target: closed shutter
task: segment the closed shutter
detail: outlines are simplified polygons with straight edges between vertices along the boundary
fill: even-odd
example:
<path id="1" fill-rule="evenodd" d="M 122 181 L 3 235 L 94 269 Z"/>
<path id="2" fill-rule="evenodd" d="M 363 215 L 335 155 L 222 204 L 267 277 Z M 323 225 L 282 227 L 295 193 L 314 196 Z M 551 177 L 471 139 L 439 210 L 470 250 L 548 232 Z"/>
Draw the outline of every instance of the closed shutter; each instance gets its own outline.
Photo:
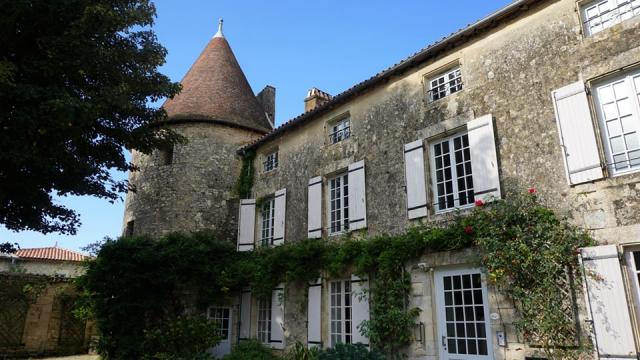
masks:
<path id="1" fill-rule="evenodd" d="M 322 177 L 315 177 L 309 180 L 308 189 L 308 238 L 318 238 L 322 237 Z"/>
<path id="2" fill-rule="evenodd" d="M 597 350 L 600 358 L 615 359 L 636 358 L 636 352 L 629 311 L 618 253 L 615 245 L 590 247 L 581 249 L 582 262 L 584 267 L 588 300 Z"/>
<path id="3" fill-rule="evenodd" d="M 361 335 L 360 329 L 363 321 L 369 321 L 369 304 L 368 279 L 362 279 L 355 275 L 352 275 L 351 279 L 352 305 L 352 335 L 353 343 L 361 343 L 369 346 L 369 341 L 368 337 Z"/>
<path id="4" fill-rule="evenodd" d="M 271 316 L 271 329 L 269 341 L 271 347 L 279 349 L 284 349 L 284 284 L 281 284 L 272 291 Z"/>
<path id="5" fill-rule="evenodd" d="M 254 246 L 255 218 L 255 199 L 240 199 L 239 224 L 237 247 L 238 251 L 246 251 L 253 250 Z"/>
<path id="6" fill-rule="evenodd" d="M 349 230 L 355 230 L 365 228 L 367 227 L 366 208 L 365 166 L 364 159 L 355 163 L 350 164 L 348 168 L 349 210 Z"/>
<path id="7" fill-rule="evenodd" d="M 309 284 L 308 290 L 307 329 L 307 339 L 308 347 L 321 347 L 322 344 L 321 339 L 321 310 L 322 288 L 322 283 L 320 278 L 314 282 Z"/>
<path id="8" fill-rule="evenodd" d="M 245 340 L 250 338 L 251 311 L 251 290 L 243 290 L 241 293 L 240 315 L 240 319 L 239 340 Z"/>
<path id="9" fill-rule="evenodd" d="M 274 215 L 274 233 L 272 242 L 274 246 L 280 245 L 284 243 L 285 233 L 286 204 L 286 189 L 282 189 L 277 191 L 276 190 L 274 204 L 275 208 Z"/>
<path id="10" fill-rule="evenodd" d="M 568 181 L 570 185 L 592 181 L 603 177 L 602 167 L 594 130 L 593 123 L 584 84 L 580 81 L 553 91 L 552 93 L 556 118 Z"/>
<path id="11" fill-rule="evenodd" d="M 424 159 L 424 145 L 423 140 L 418 140 L 411 143 L 404 145 L 405 174 L 406 186 L 407 210 L 409 219 L 413 219 L 427 216 L 427 198 L 425 178 Z"/>
<path id="12" fill-rule="evenodd" d="M 501 196 L 497 156 L 496 152 L 493 121 L 493 117 L 489 114 L 480 117 L 470 121 L 467 124 L 470 153 L 475 200 L 489 201 L 493 199 L 499 199 Z"/>

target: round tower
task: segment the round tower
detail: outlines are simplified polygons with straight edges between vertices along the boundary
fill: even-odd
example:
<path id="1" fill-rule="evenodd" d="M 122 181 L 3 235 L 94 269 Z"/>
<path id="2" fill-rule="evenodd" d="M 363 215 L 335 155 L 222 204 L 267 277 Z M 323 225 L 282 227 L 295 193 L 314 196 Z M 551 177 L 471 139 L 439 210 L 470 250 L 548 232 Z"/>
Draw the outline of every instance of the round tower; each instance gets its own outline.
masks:
<path id="1" fill-rule="evenodd" d="M 136 190 L 127 194 L 123 227 L 124 235 L 139 234 L 160 235 L 176 231 L 188 232 L 211 229 L 220 239 L 234 239 L 237 232 L 238 197 L 233 188 L 241 171 L 242 160 L 236 153 L 237 149 L 269 131 L 272 127 L 263 107 L 254 94 L 229 45 L 222 33 L 222 21 L 220 21 L 218 31 L 205 48 L 182 80 L 182 90 L 180 94 L 166 101 L 163 106 L 168 115 L 168 123 L 172 129 L 186 138 L 187 142 L 149 155 L 133 152 L 132 161 L 140 170 L 129 173 L 129 180 Z"/>

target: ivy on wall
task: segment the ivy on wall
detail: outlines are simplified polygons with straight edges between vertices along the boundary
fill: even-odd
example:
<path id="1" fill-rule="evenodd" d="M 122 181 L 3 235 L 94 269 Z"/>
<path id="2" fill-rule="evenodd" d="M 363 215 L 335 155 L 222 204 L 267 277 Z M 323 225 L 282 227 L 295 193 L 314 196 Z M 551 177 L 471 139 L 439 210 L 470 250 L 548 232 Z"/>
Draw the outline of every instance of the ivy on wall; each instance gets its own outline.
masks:
<path id="1" fill-rule="evenodd" d="M 242 198 L 246 198 L 250 197 L 253 185 L 254 173 L 255 172 L 253 164 L 256 154 L 254 150 L 249 150 L 243 154 L 243 162 L 241 172 L 238 178 L 234 189 L 238 195 Z"/>
<path id="2" fill-rule="evenodd" d="M 229 299 L 248 285 L 257 297 L 269 297 L 273 288 L 282 283 L 294 283 L 301 286 L 321 276 L 340 277 L 349 272 L 370 276 L 370 303 L 371 319 L 359 330 L 368 336 L 372 344 L 389 356 L 397 354 L 410 342 L 412 328 L 420 309 L 407 307 L 411 279 L 405 269 L 407 263 L 427 253 L 476 247 L 478 255 L 476 262 L 486 270 L 490 282 L 513 300 L 521 318 L 515 324 L 528 341 L 538 344 L 547 357 L 566 358 L 580 355 L 581 343 L 567 351 L 566 341 L 576 336 L 575 324 L 567 312 L 567 298 L 563 294 L 580 289 L 575 249 L 593 244 L 587 233 L 573 226 L 540 204 L 534 192 L 485 205 L 481 203 L 473 210 L 442 227 L 422 225 L 410 229 L 399 235 L 382 235 L 367 239 L 354 239 L 348 236 L 334 241 L 311 239 L 289 242 L 274 248 L 260 248 L 251 252 L 237 252 L 232 244 L 220 241 L 205 233 L 189 235 L 172 234 L 160 239 L 146 237 L 124 238 L 104 244 L 96 260 L 89 263 L 86 275 L 80 280 L 86 291 L 103 337 L 101 351 L 114 359 L 136 356 L 135 340 L 143 335 L 145 329 L 177 316 L 192 307 L 201 307 Z M 574 280 L 568 282 L 558 281 L 568 277 Z"/>

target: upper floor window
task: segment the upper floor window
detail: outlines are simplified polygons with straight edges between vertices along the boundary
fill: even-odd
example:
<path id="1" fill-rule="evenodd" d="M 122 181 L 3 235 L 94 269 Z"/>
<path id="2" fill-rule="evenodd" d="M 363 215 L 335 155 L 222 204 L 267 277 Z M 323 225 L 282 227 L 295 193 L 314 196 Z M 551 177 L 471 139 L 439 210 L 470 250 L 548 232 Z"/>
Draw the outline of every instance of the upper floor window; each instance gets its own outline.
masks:
<path id="1" fill-rule="evenodd" d="M 338 234 L 348 230 L 349 228 L 349 193 L 348 174 L 344 173 L 328 180 L 328 185 L 329 189 L 328 193 L 329 211 L 329 234 Z"/>
<path id="2" fill-rule="evenodd" d="M 614 175 L 640 169 L 640 71 L 637 70 L 631 73 L 600 84 L 596 88 L 596 104 L 608 165 L 609 170 Z"/>
<path id="3" fill-rule="evenodd" d="M 274 151 L 265 156 L 265 160 L 263 164 L 264 168 L 264 171 L 267 172 L 271 171 L 277 168 L 278 166 L 278 151 Z"/>
<path id="4" fill-rule="evenodd" d="M 445 97 L 458 91 L 462 90 L 463 86 L 460 68 L 456 67 L 429 80 L 429 98 L 431 102 Z"/>
<path id="5" fill-rule="evenodd" d="M 431 144 L 432 184 L 435 197 L 435 207 L 436 211 L 443 211 L 456 208 L 471 206 L 474 204 L 474 189 L 469 142 L 468 134 L 466 133 L 459 133 L 447 138 L 439 140 Z"/>
<path id="6" fill-rule="evenodd" d="M 260 211 L 261 225 L 260 238 L 261 246 L 270 246 L 274 237 L 274 231 L 275 209 L 275 198 L 271 198 L 263 202 Z"/>
<path id="7" fill-rule="evenodd" d="M 168 146 L 168 147 L 160 149 L 159 152 L 160 163 L 163 165 L 171 165 L 173 162 L 174 153 L 174 149 L 173 145 Z"/>
<path id="8" fill-rule="evenodd" d="M 349 138 L 351 134 L 350 127 L 350 118 L 347 117 L 333 124 L 330 129 L 329 136 L 329 140 L 330 144 L 334 144 Z"/>
<path id="9" fill-rule="evenodd" d="M 640 14 L 640 0 L 598 0 L 589 2 L 581 6 L 581 10 L 584 27 L 586 35 L 591 35 L 603 30 L 631 17 Z"/>

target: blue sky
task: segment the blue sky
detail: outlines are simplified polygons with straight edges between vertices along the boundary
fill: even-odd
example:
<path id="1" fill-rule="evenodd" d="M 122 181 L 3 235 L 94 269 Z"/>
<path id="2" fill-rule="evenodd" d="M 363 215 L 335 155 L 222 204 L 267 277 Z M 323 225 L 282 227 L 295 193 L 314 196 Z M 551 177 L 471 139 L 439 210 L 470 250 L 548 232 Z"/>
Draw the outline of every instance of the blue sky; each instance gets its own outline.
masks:
<path id="1" fill-rule="evenodd" d="M 277 88 L 276 113 L 276 125 L 302 113 L 304 96 L 309 88 L 314 86 L 334 95 L 396 63 L 429 44 L 509 4 L 510 0 L 461 0 L 451 1 L 417 0 L 392 2 L 378 0 L 358 1 L 332 0 L 318 1 L 182 0 L 157 0 L 156 4 L 158 15 L 154 27 L 160 42 L 168 49 L 167 62 L 160 70 L 175 81 L 180 81 L 216 30 L 218 18 L 224 18 L 224 33 L 256 94 L 267 84 Z M 117 237 L 120 232 L 124 206 L 122 201 L 111 204 L 105 200 L 83 197 L 70 197 L 58 200 L 77 210 L 81 216 L 82 224 L 76 236 L 44 235 L 33 232 L 14 233 L 0 227 L 0 242 L 17 242 L 22 248 L 58 245 L 66 248 L 77 249 L 108 236 Z M 114 172 L 115 178 L 125 178 L 126 174 Z"/>

